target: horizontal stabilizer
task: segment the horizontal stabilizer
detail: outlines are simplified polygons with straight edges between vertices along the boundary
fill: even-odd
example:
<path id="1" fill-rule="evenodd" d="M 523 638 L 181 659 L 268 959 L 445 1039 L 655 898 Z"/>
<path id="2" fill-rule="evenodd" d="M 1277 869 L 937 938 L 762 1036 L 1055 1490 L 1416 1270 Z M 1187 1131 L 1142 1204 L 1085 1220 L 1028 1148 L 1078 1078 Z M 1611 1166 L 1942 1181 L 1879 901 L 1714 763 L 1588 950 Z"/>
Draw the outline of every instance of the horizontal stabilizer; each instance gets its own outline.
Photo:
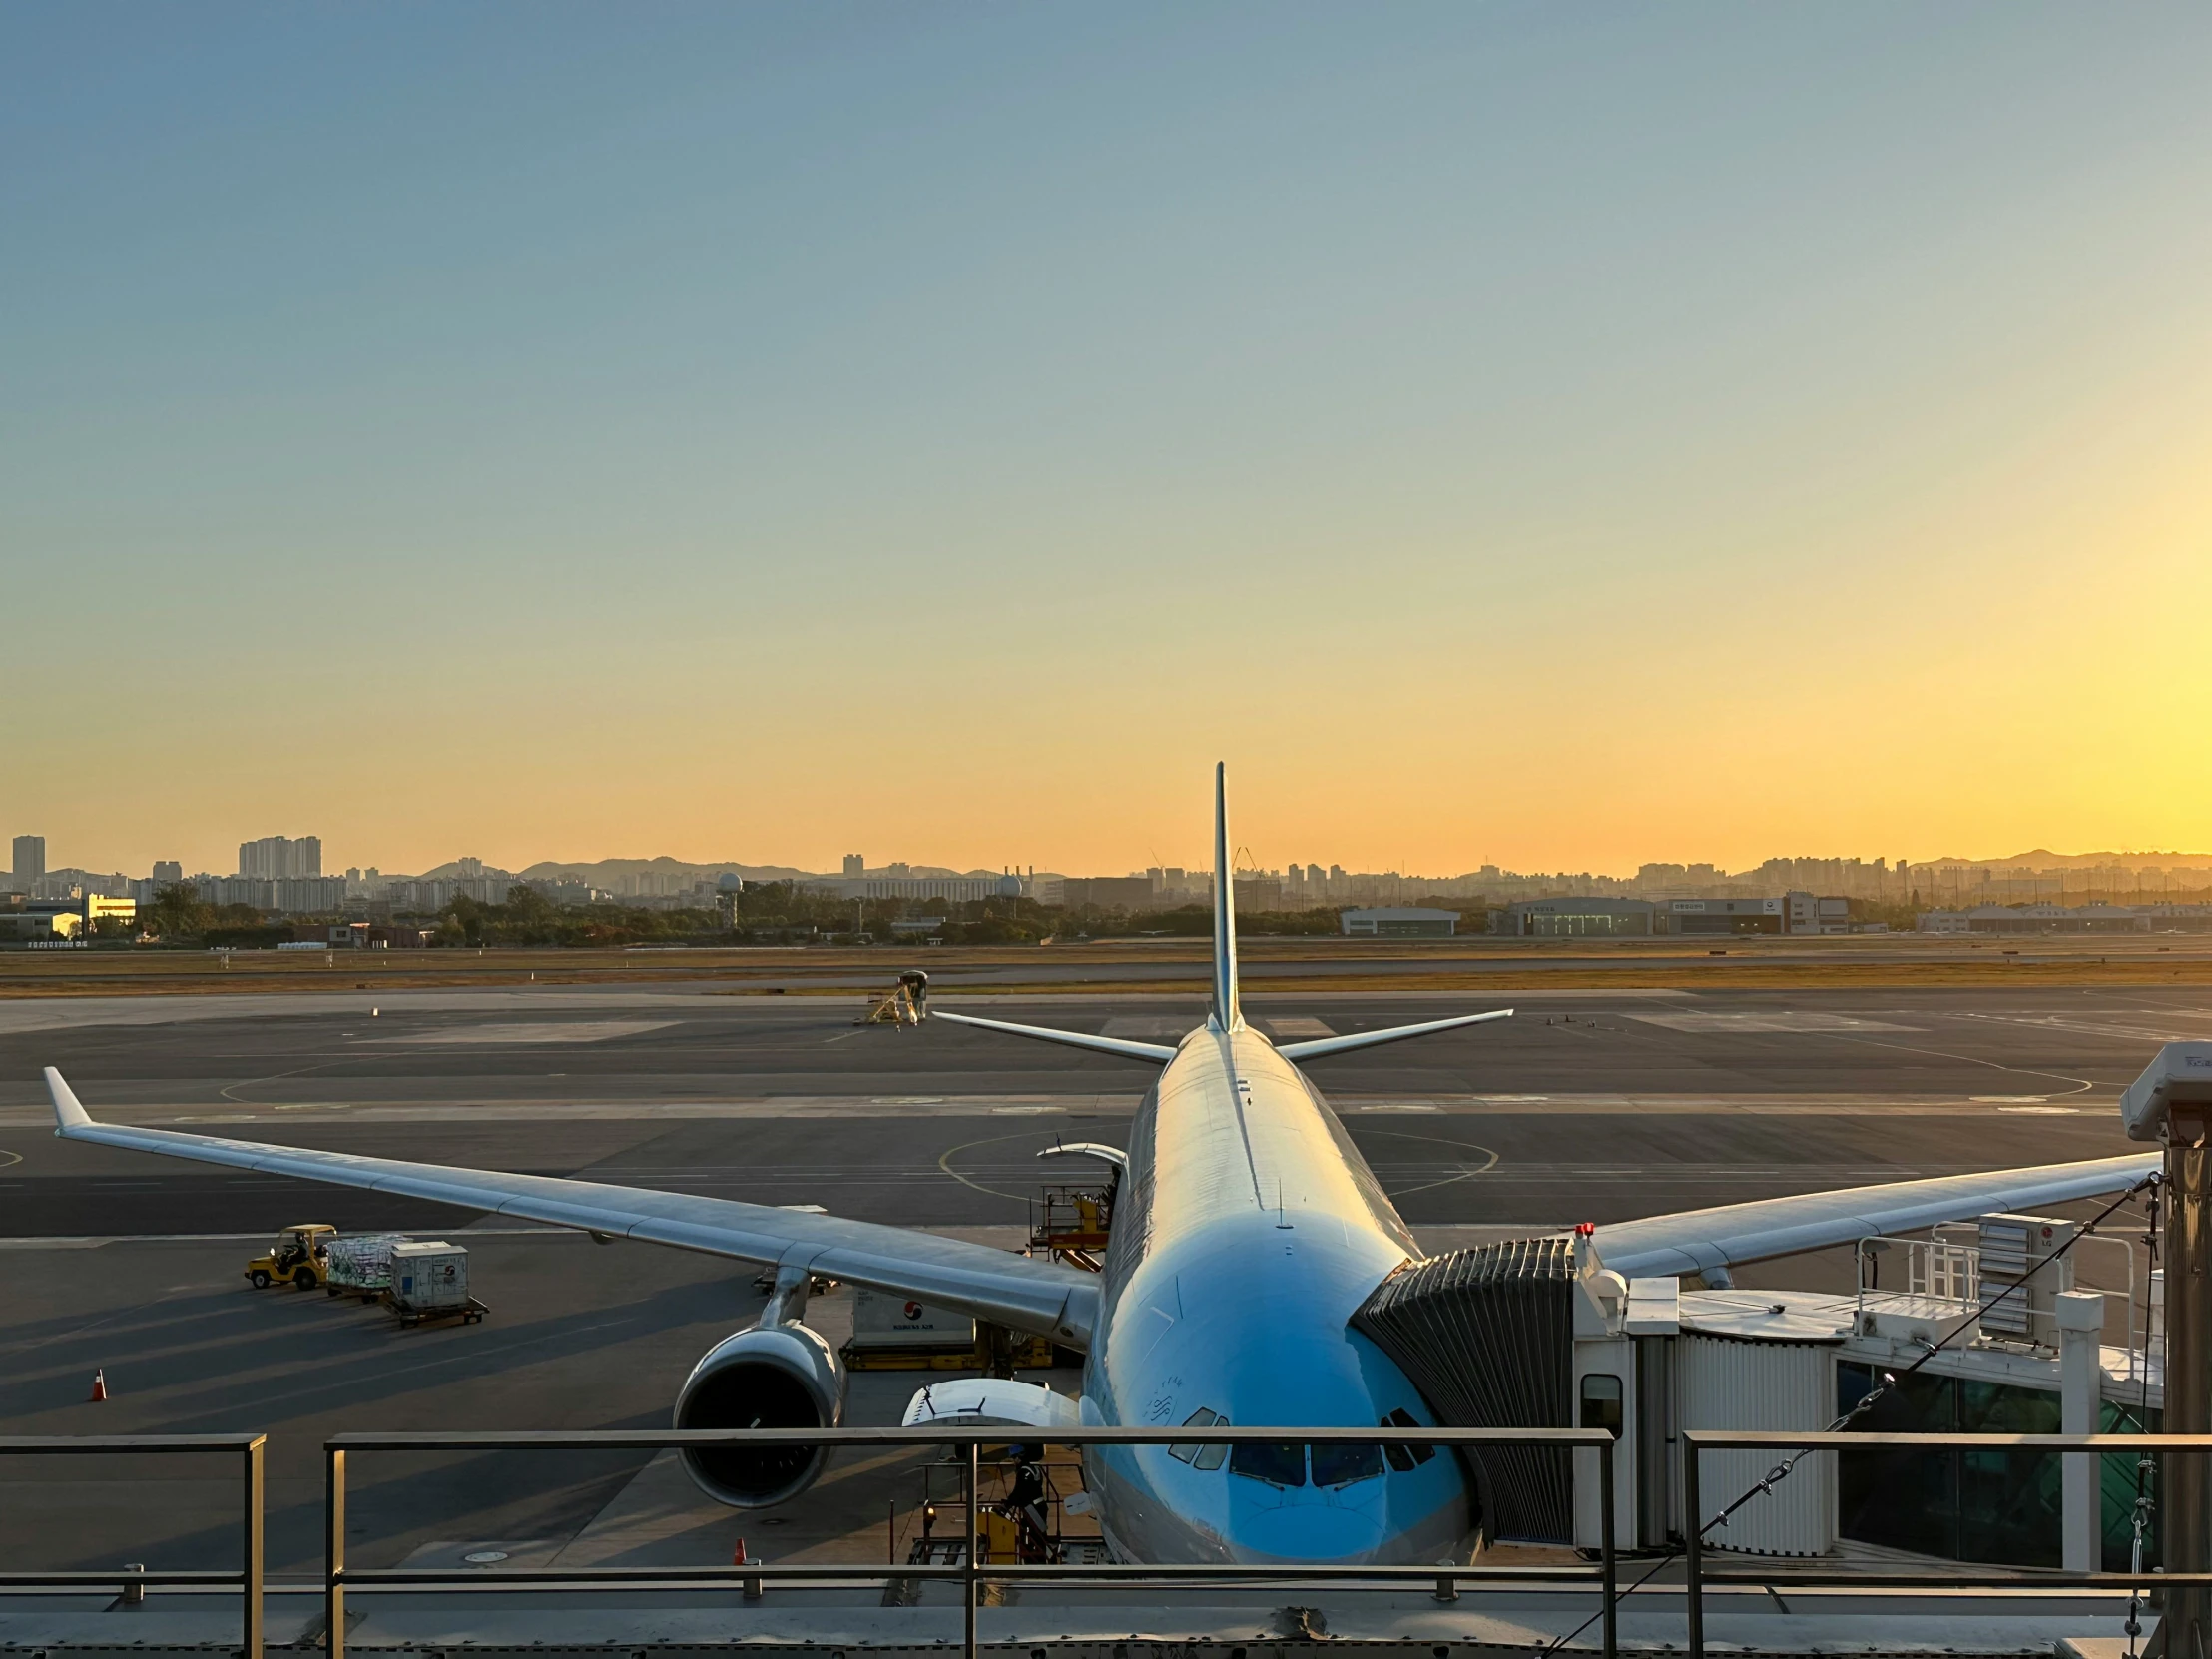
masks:
<path id="1" fill-rule="evenodd" d="M 1176 1058 L 1177 1049 L 1170 1046 L 1026 1025 L 952 1013 L 934 1007 L 929 1016 L 932 1021 L 943 1020 L 1113 1056 L 1164 1065 Z"/>
<path id="2" fill-rule="evenodd" d="M 1281 1045 L 1277 1050 L 1285 1059 L 1298 1063 L 1486 1022 L 1510 1018 L 1515 1010 L 1505 1009 L 1426 1022 L 1335 1036 Z"/>

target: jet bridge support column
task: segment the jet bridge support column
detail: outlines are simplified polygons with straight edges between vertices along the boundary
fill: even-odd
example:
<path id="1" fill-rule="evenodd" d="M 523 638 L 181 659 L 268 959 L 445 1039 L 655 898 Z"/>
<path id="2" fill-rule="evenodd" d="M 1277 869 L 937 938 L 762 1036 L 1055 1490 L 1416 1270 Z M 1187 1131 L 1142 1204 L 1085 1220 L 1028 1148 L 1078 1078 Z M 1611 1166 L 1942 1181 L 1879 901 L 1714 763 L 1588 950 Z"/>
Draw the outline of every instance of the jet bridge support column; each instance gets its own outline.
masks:
<path id="1" fill-rule="evenodd" d="M 2123 1095 L 2119 1109 L 2130 1139 L 2162 1144 L 2166 1229 L 2163 1428 L 2168 1434 L 2212 1434 L 2212 1042 L 2169 1042 Z M 2205 1453 L 2166 1453 L 2160 1460 L 2157 1519 L 2164 1567 L 2168 1573 L 2212 1573 L 2212 1472 Z M 2161 1622 L 2146 1653 L 2174 1659 L 2212 1659 L 2212 1589 L 2179 1584 L 2163 1591 Z"/>
<path id="2" fill-rule="evenodd" d="M 2212 1434 L 2212 1103 L 2174 1101 L 2166 1115 L 2163 1198 L 2166 1212 L 2164 1409 L 2165 1433 Z M 2212 1572 L 2212 1472 L 2206 1453 L 2167 1453 L 2160 1469 L 2159 1522 L 2166 1572 Z M 2212 1591 L 2203 1586 L 2178 1586 L 2168 1590 L 2153 1651 L 2177 1659 L 2207 1659 L 2212 1653 Z"/>

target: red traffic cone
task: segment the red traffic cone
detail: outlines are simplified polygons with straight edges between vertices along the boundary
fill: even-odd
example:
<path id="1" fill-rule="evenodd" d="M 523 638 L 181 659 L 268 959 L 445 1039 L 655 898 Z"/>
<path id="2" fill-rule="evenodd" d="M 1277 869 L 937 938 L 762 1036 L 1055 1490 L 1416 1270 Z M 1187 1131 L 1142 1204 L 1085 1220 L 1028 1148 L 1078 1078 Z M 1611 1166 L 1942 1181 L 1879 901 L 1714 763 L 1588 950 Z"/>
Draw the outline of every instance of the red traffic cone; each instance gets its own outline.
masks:
<path id="1" fill-rule="evenodd" d="M 746 1541 L 742 1537 L 737 1540 L 733 1555 L 733 1565 L 743 1566 L 749 1564 Z"/>
<path id="2" fill-rule="evenodd" d="M 89 1402 L 104 1402 L 109 1398 L 108 1390 L 104 1378 L 104 1369 L 96 1369 Z"/>

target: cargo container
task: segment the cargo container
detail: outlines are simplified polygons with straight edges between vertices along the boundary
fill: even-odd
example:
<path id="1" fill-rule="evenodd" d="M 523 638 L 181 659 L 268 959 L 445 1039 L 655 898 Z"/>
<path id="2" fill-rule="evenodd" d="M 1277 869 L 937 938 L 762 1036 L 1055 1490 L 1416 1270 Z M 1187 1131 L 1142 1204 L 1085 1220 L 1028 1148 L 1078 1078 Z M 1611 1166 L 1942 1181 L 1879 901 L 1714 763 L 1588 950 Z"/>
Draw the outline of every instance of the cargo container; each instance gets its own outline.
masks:
<path id="1" fill-rule="evenodd" d="M 856 1350 L 971 1351 L 977 1342 L 975 1320 L 930 1307 L 897 1294 L 856 1287 L 853 1293 L 853 1334 L 849 1344 Z"/>
<path id="2" fill-rule="evenodd" d="M 391 1248 L 388 1300 L 405 1325 L 427 1318 L 458 1316 L 468 1323 L 477 1323 L 487 1309 L 468 1292 L 467 1249 L 441 1240 L 398 1243 Z"/>
<path id="3" fill-rule="evenodd" d="M 334 1238 L 327 1247 L 326 1289 L 329 1295 L 358 1294 L 365 1300 L 389 1288 L 393 1248 L 407 1242 L 405 1234 L 379 1233 Z"/>

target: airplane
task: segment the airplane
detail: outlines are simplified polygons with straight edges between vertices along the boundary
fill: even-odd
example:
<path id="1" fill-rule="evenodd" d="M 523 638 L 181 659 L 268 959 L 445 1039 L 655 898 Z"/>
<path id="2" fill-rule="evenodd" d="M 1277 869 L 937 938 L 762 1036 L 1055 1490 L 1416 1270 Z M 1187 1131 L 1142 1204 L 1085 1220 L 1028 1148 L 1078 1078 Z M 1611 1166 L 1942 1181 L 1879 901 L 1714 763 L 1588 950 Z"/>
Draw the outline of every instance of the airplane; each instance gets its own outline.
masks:
<path id="1" fill-rule="evenodd" d="M 1172 1046 L 933 1011 L 928 1017 L 1158 1067 L 1122 1147 L 1057 1147 L 1113 1166 L 1117 1203 L 1102 1272 L 827 1214 L 578 1180 L 464 1169 L 95 1122 L 54 1067 L 45 1071 L 61 1138 L 399 1195 L 775 1266 L 775 1288 L 757 1322 L 710 1349 L 677 1391 L 677 1427 L 833 1427 L 842 1422 L 846 1380 L 835 1350 L 803 1320 L 816 1277 L 862 1285 L 1051 1340 L 1086 1357 L 1079 1399 L 1004 1378 L 936 1384 L 915 1394 L 905 1420 L 1008 1423 L 1039 1431 L 1065 1426 L 1439 1427 L 1443 1420 L 1403 1368 L 1352 1321 L 1373 1295 L 1422 1260 L 1419 1247 L 1302 1063 L 1510 1017 L 1510 1008 L 1278 1045 L 1243 1019 L 1240 1007 L 1225 765 L 1215 772 L 1212 993 L 1207 1019 Z M 1285 1442 L 1087 1447 L 1084 1478 L 1111 1555 L 1129 1562 L 1423 1564 L 1467 1561 L 1482 1521 L 1478 1471 L 1430 1446 L 1309 1444 Z M 1730 1266 L 1982 1213 L 2020 1210 L 2127 1189 L 2157 1166 L 2156 1154 L 1920 1180 L 1758 1201 L 1609 1225 L 1584 1238 L 1585 1268 L 1638 1277 L 1698 1274 L 1722 1283 Z M 687 1450 L 686 1469 L 707 1495 L 739 1508 L 782 1504 L 806 1490 L 827 1464 L 827 1446 Z"/>

